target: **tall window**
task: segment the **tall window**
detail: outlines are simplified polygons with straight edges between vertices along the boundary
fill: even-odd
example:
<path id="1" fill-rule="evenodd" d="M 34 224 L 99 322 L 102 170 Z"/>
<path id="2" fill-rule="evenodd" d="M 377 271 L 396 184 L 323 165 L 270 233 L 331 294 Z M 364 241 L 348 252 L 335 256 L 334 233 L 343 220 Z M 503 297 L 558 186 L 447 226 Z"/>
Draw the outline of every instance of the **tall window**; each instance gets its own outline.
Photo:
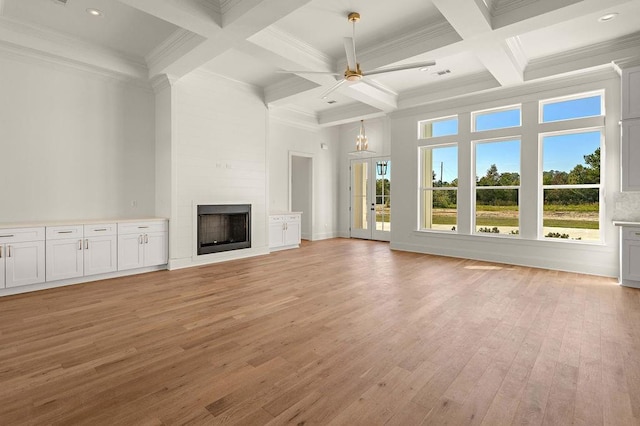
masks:
<path id="1" fill-rule="evenodd" d="M 456 144 L 447 146 L 427 147 L 420 148 L 421 166 L 421 187 L 420 191 L 421 215 L 421 229 L 426 229 L 446 231 L 456 231 L 457 225 L 458 148 Z"/>
<path id="2" fill-rule="evenodd" d="M 519 200 L 520 178 L 520 140 L 512 139 L 508 140 L 475 142 L 475 170 L 476 174 L 475 185 L 475 226 L 476 232 L 486 234 L 500 234 L 515 235 L 519 234 Z"/>
<path id="3" fill-rule="evenodd" d="M 554 238 L 578 240 L 600 240 L 600 174 L 601 143 L 603 136 L 602 130 L 576 131 L 541 136 L 543 159 L 542 163 L 543 219 L 543 237 Z"/>

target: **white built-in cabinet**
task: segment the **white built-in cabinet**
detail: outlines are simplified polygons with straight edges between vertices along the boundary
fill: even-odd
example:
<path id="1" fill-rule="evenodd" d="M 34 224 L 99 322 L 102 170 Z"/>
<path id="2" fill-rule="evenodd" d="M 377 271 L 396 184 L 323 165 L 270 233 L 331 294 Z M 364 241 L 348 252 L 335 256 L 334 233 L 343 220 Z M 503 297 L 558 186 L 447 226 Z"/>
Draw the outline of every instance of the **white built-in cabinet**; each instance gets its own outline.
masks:
<path id="1" fill-rule="evenodd" d="M 621 80 L 622 92 L 621 96 L 622 100 L 622 120 L 640 118 L 640 66 L 636 67 L 628 68 L 622 71 L 622 76 Z"/>
<path id="2" fill-rule="evenodd" d="M 34 227 L 32 228 L 0 229 L 0 288 L 9 288 L 33 284 L 41 283 L 45 281 L 45 227 Z"/>
<path id="3" fill-rule="evenodd" d="M 640 288 L 640 226 L 633 227 L 629 226 L 621 226 L 621 260 L 620 281 L 622 285 Z"/>
<path id="4" fill-rule="evenodd" d="M 159 221 L 155 222 L 146 222 L 118 224 L 118 270 L 124 270 L 166 264 L 168 257 L 168 241 L 167 234 L 168 230 L 166 221 Z"/>
<path id="5" fill-rule="evenodd" d="M 129 220 L 121 222 L 78 224 L 31 227 L 6 228 L 0 227 L 0 288 L 5 290 L 0 295 L 16 293 L 6 289 L 23 286 L 52 282 L 54 286 L 86 281 L 83 277 L 112 277 L 117 271 L 147 268 L 141 271 L 149 271 L 168 262 L 168 221 L 164 219 L 140 220 Z M 129 272 L 119 275 L 130 275 Z"/>
<path id="6" fill-rule="evenodd" d="M 632 68 L 624 69 L 622 73 L 622 111 L 621 134 L 621 187 L 622 191 L 640 191 L 640 67 L 634 67 Z"/>
<path id="7" fill-rule="evenodd" d="M 84 255 L 83 259 L 84 275 L 92 275 L 113 272 L 117 270 L 117 225 L 114 223 L 99 224 L 84 225 L 84 241 L 83 245 Z"/>
<path id="8" fill-rule="evenodd" d="M 285 214 L 273 214 L 269 216 L 269 247 L 271 251 L 293 248 L 299 247 L 301 240 L 301 213 L 287 213 Z"/>
<path id="9" fill-rule="evenodd" d="M 115 223 L 61 226 L 46 227 L 46 281 L 54 281 L 93 275 L 112 272 L 117 270 L 117 227 Z"/>

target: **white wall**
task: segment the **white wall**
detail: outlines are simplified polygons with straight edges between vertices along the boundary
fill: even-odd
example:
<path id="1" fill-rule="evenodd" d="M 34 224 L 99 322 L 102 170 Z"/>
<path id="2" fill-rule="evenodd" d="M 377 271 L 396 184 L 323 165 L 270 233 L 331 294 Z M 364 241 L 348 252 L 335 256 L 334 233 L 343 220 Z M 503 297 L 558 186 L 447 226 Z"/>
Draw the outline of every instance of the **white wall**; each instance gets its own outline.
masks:
<path id="1" fill-rule="evenodd" d="M 620 134 L 618 125 L 620 105 L 620 89 L 619 78 L 612 72 L 602 72 L 584 77 L 577 77 L 563 81 L 503 90 L 489 94 L 444 102 L 437 105 L 393 114 L 391 121 L 392 153 L 392 248 L 411 251 L 477 259 L 610 276 L 616 276 L 618 272 L 618 233 L 612 223 L 615 201 L 614 194 L 620 190 L 619 155 Z M 497 237 L 417 231 L 418 194 L 417 189 L 418 164 L 417 157 L 417 121 L 446 116 L 458 113 L 467 118 L 470 111 L 506 105 L 523 103 L 523 115 L 530 114 L 523 121 L 537 120 L 537 99 L 543 99 L 605 88 L 605 93 L 607 118 L 605 131 L 604 164 L 605 175 L 603 179 L 605 199 L 604 215 L 601 224 L 603 231 L 603 244 L 594 244 L 536 240 L 530 224 L 535 223 L 537 187 L 523 183 L 521 196 L 523 225 L 520 238 Z M 528 152 L 535 157 L 537 153 L 537 137 L 523 127 L 522 144 L 523 153 Z M 459 194 L 459 212 L 470 210 L 471 194 Z M 470 218 L 459 218 L 459 230 L 469 229 Z M 526 167 L 523 161 L 523 176 L 530 172 L 533 163 L 529 161 Z M 461 180 L 463 181 L 462 166 L 459 166 Z M 534 208 L 524 208 L 525 204 Z M 464 130 L 470 126 L 461 126 Z"/>
<path id="2" fill-rule="evenodd" d="M 289 211 L 289 153 L 297 153 L 313 156 L 313 207 L 311 240 L 317 240 L 335 237 L 338 233 L 339 155 L 338 133 L 337 129 L 314 129 L 294 126 L 274 118 L 270 120 L 269 131 L 269 212 L 276 212 Z M 321 143 L 327 144 L 328 149 L 321 149 Z"/>
<path id="3" fill-rule="evenodd" d="M 154 215 L 154 95 L 150 89 L 135 87 L 105 76 L 3 52 L 0 56 L 0 173 L 0 222 L 19 222 L 41 220 L 135 217 Z"/>
<path id="4" fill-rule="evenodd" d="M 171 201 L 172 205 L 170 251 L 170 269 L 267 253 L 267 135 L 266 131 L 267 111 L 258 92 L 253 87 L 229 81 L 208 72 L 196 71 L 182 78 L 172 85 L 171 107 L 172 115 L 171 169 L 172 179 Z M 252 204 L 252 248 L 200 256 L 196 256 L 196 213 L 195 208 L 196 204 Z"/>

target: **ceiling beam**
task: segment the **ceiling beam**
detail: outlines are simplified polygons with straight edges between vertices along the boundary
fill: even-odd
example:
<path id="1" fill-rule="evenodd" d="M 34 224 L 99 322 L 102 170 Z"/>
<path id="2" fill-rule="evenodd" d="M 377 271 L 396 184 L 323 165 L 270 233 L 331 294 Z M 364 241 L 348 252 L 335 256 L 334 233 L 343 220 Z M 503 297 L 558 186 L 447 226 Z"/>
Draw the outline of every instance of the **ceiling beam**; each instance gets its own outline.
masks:
<path id="1" fill-rule="evenodd" d="M 178 1 L 158 0 L 118 0 L 119 2 L 171 23 L 181 28 L 200 35 L 204 37 L 212 37 L 218 34 L 221 30 L 222 17 L 218 7 L 218 11 L 213 5 L 218 2 L 206 2 L 195 0 L 182 0 Z"/>
<path id="2" fill-rule="evenodd" d="M 433 3 L 463 39 L 468 39 L 491 32 L 492 28 L 490 16 L 487 9 L 481 1 L 475 0 L 470 2 L 469 0 L 432 0 Z"/>

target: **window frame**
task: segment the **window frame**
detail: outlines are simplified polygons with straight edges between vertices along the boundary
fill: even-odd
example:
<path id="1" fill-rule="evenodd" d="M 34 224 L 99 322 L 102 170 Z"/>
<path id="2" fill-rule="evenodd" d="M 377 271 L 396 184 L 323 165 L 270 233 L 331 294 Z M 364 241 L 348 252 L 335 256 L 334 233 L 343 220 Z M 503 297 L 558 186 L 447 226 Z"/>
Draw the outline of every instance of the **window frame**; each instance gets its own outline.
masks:
<path id="1" fill-rule="evenodd" d="M 470 128 L 472 133 L 479 133 L 495 131 L 499 131 L 507 129 L 514 129 L 521 128 L 523 119 L 522 114 L 522 103 L 518 104 L 513 104 L 505 106 L 480 110 L 472 111 L 470 114 L 471 126 Z M 491 129 L 478 130 L 476 126 L 476 118 L 481 115 L 485 115 L 491 113 L 497 113 L 507 111 L 514 110 L 517 109 L 520 113 L 520 117 L 519 124 L 515 126 L 510 126 Z"/>
<path id="2" fill-rule="evenodd" d="M 418 231 L 425 232 L 458 233 L 459 220 L 458 199 L 458 186 L 454 187 L 441 187 L 433 186 L 433 180 L 429 178 L 430 186 L 423 186 L 425 172 L 425 168 L 423 151 L 441 148 L 454 147 L 459 148 L 459 142 L 446 142 L 448 143 L 433 144 L 418 146 L 419 168 L 418 197 Z M 456 219 L 455 230 L 437 229 L 423 227 L 426 212 L 424 208 L 425 204 L 425 193 L 428 191 L 455 191 L 456 195 Z M 433 164 L 429 168 L 429 175 L 431 175 Z M 459 152 L 457 152 L 456 158 L 459 162 Z M 459 175 L 456 178 L 459 184 Z"/>
<path id="3" fill-rule="evenodd" d="M 472 170 L 471 189 L 472 198 L 471 209 L 471 235 L 477 235 L 495 237 L 520 238 L 521 220 L 521 198 L 522 176 L 522 135 L 513 135 L 513 136 L 485 139 L 471 140 L 471 166 Z M 515 140 L 519 141 L 519 155 L 518 159 L 519 163 L 519 185 L 499 186 L 478 186 L 476 181 L 477 173 L 477 148 L 478 144 L 508 142 Z M 481 232 L 477 231 L 477 189 L 485 190 L 506 189 L 517 190 L 518 200 L 518 234 L 496 234 Z"/>
<path id="4" fill-rule="evenodd" d="M 460 131 L 459 118 L 459 114 L 452 114 L 454 115 L 440 117 L 432 119 L 422 120 L 418 121 L 417 136 L 418 140 L 430 140 L 435 138 L 446 137 L 453 137 L 458 136 Z M 452 119 L 456 119 L 458 122 L 456 133 L 452 134 L 436 136 L 424 136 L 423 129 L 426 124 L 430 124 L 452 120 Z"/>
<path id="5" fill-rule="evenodd" d="M 605 89 L 599 89 L 597 90 L 562 96 L 538 100 L 538 124 L 543 125 L 547 125 L 555 123 L 565 123 L 573 121 L 599 117 L 606 117 L 606 112 L 605 108 L 606 104 L 605 99 Z M 551 104 L 576 100 L 592 97 L 600 95 L 601 110 L 601 114 L 570 118 L 559 120 L 547 121 L 543 121 L 544 117 L 544 106 Z"/>
<path id="6" fill-rule="evenodd" d="M 604 185 L 605 174 L 603 170 L 605 165 L 606 127 L 603 125 L 595 127 L 578 127 L 560 131 L 538 132 L 538 155 L 539 159 L 538 172 L 539 176 L 538 181 L 538 197 L 539 205 L 538 212 L 537 239 L 541 241 L 549 241 L 566 243 L 589 244 L 604 244 L 603 228 L 605 204 L 604 193 L 605 183 Z M 599 183 L 595 184 L 577 184 L 545 185 L 543 180 L 544 168 L 544 141 L 545 137 L 577 134 L 592 132 L 600 132 L 600 170 Z M 598 234 L 599 238 L 596 240 L 583 240 L 546 237 L 544 233 L 544 193 L 545 189 L 598 189 Z M 579 120 L 586 118 L 599 117 L 601 116 L 592 116 L 559 121 Z M 602 101 L 604 103 L 604 93 Z"/>

